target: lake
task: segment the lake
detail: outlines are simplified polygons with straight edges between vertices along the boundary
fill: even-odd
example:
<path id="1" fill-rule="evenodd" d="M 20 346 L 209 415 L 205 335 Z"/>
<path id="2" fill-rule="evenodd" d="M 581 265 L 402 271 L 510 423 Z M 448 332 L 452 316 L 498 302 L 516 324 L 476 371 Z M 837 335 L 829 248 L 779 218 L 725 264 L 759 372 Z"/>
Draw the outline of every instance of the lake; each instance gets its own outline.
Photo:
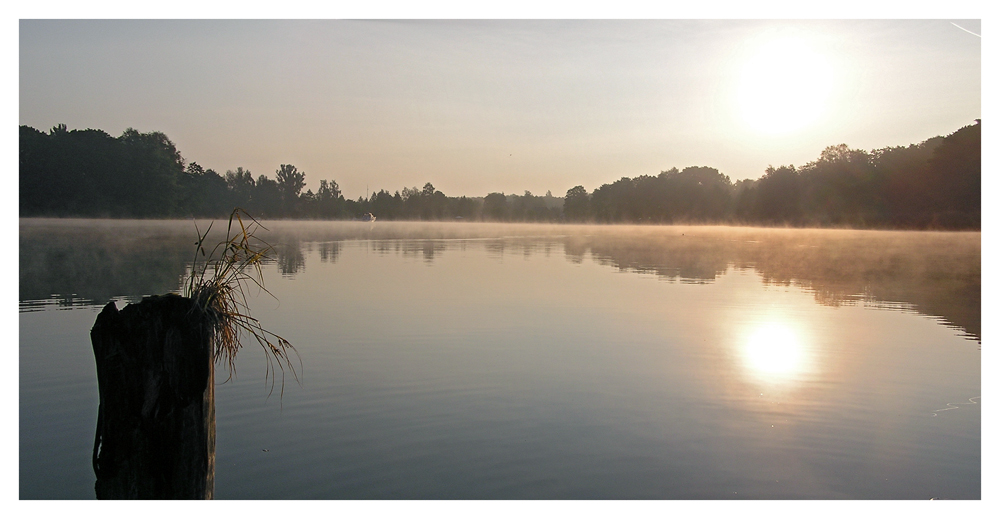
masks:
<path id="1" fill-rule="evenodd" d="M 298 378 L 279 372 L 272 390 L 262 349 L 250 342 L 240 354 L 233 379 L 217 364 L 216 499 L 981 499 L 981 233 L 907 232 L 719 227 L 276 221 L 261 236 L 274 246 L 275 257 L 264 266 L 265 293 L 251 293 L 251 309 L 265 326 L 292 341 L 302 363 Z M 179 290 L 193 257 L 196 232 L 192 221 L 19 220 L 19 493 L 21 499 L 93 499 L 95 477 L 90 464 L 99 399 L 89 332 L 102 305 L 114 299 L 120 307 L 143 296 Z"/>

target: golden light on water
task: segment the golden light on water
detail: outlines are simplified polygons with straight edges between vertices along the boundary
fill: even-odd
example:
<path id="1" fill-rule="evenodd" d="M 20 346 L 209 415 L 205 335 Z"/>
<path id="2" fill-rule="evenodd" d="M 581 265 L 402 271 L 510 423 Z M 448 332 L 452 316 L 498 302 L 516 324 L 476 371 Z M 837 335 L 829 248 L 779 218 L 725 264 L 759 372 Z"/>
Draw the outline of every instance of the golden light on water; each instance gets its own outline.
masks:
<path id="1" fill-rule="evenodd" d="M 781 321 L 768 321 L 753 327 L 746 337 L 741 350 L 745 368 L 756 378 L 772 382 L 793 379 L 807 371 L 809 362 L 808 350 L 800 335 L 793 326 Z"/>

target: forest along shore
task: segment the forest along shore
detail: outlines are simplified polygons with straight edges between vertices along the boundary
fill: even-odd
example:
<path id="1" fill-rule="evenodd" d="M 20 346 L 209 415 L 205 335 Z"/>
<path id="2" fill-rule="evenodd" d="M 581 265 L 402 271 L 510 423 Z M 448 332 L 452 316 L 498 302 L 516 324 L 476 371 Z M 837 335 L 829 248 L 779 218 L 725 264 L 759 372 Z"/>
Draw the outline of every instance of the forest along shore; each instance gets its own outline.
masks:
<path id="1" fill-rule="evenodd" d="M 492 193 L 479 197 L 449 197 L 429 183 L 392 192 L 382 189 L 353 201 L 344 197 L 335 179 L 320 179 L 316 191 L 306 188 L 306 173 L 289 164 L 280 164 L 274 179 L 239 168 L 221 174 L 184 159 L 166 134 L 129 129 L 116 139 L 100 129 L 70 130 L 60 124 L 47 133 L 20 125 L 19 216 L 134 218 L 223 217 L 239 206 L 259 218 L 354 219 L 370 212 L 380 220 L 638 223 L 698 223 L 903 229 L 979 229 L 981 216 L 981 123 L 977 120 L 946 137 L 934 137 L 920 143 L 868 151 L 852 149 L 845 144 L 826 147 L 818 159 L 797 168 L 792 165 L 768 167 L 760 178 L 733 181 L 715 168 L 699 166 L 665 170 L 656 175 L 624 177 L 588 192 L 582 184 L 569 189 L 564 196 Z"/>

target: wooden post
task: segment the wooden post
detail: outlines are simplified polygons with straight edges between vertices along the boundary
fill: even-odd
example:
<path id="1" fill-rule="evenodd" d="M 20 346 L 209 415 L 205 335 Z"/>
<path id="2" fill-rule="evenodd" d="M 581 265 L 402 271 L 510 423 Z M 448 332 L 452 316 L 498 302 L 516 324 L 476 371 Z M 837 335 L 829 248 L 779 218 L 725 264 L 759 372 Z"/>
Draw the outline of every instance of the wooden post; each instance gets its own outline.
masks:
<path id="1" fill-rule="evenodd" d="M 97 499 L 212 499 L 214 490 L 215 439 L 214 371 L 213 331 L 191 299 L 171 294 L 148 297 L 119 311 L 113 301 L 107 304 L 97 318 L 91 334 L 97 369 L 100 399 L 93 463 L 97 479 L 95 487 Z"/>

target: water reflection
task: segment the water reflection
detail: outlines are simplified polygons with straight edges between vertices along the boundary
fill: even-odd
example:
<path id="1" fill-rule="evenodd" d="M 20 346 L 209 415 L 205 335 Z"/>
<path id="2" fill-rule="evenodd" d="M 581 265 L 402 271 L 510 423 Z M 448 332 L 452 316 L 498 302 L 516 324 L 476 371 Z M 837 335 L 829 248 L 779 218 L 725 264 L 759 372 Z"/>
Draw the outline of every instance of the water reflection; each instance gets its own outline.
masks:
<path id="1" fill-rule="evenodd" d="M 261 319 L 289 335 L 305 360 L 308 379 L 289 398 L 268 400 L 253 372 L 260 367 L 252 352 L 240 361 L 244 378 L 219 387 L 219 457 L 218 496 L 241 498 L 556 498 L 660 499 L 749 498 L 979 498 L 980 446 L 979 405 L 957 405 L 979 394 L 980 352 L 962 345 L 954 332 L 913 314 L 918 311 L 978 330 L 979 234 L 822 232 L 721 228 L 404 224 L 380 226 L 314 222 L 267 223 L 278 257 L 265 271 L 279 305 L 262 294 Z M 88 333 L 96 311 L 22 313 L 20 341 L 22 496 L 49 496 L 75 473 L 82 496 L 92 495 L 90 455 L 96 388 Z M 189 222 L 58 222 L 50 228 L 22 220 L 21 310 L 60 294 L 70 301 L 175 289 L 189 262 L 192 240 Z"/>
<path id="2" fill-rule="evenodd" d="M 567 261 L 580 265 L 587 259 L 626 272 L 652 274 L 668 282 L 701 284 L 714 282 L 731 267 L 758 272 L 768 285 L 799 286 L 813 293 L 817 302 L 828 306 L 853 305 L 899 310 L 907 309 L 938 318 L 978 339 L 980 335 L 980 233 L 950 233 L 773 229 L 718 227 L 518 225 L 455 223 L 391 223 L 372 225 L 349 222 L 265 222 L 269 229 L 264 238 L 275 247 L 277 268 L 286 277 L 295 277 L 306 267 L 308 250 L 315 246 L 321 262 L 337 262 L 344 240 L 365 240 L 373 253 L 421 257 L 429 266 L 450 251 L 469 246 L 483 246 L 489 256 L 502 260 L 509 253 L 526 259 L 534 253 L 561 249 Z M 22 311 L 37 307 L 39 301 L 57 300 L 66 305 L 101 304 L 116 296 L 134 297 L 177 290 L 190 263 L 194 232 L 190 222 L 159 222 L 28 219 L 20 224 L 20 298 Z"/>
<path id="3" fill-rule="evenodd" d="M 176 291 L 192 257 L 194 236 L 190 222 L 159 222 L 76 220 L 21 220 L 19 236 L 19 297 L 22 311 L 37 308 L 38 304 L 56 304 L 62 306 L 103 305 L 114 298 L 136 299 L 144 295 Z"/>
<path id="4" fill-rule="evenodd" d="M 305 268 L 306 262 L 302 244 L 297 238 L 293 237 L 272 244 L 278 268 L 283 277 L 291 277 L 297 274 Z"/>
<path id="5" fill-rule="evenodd" d="M 317 248 L 319 256 L 321 262 L 326 263 L 336 263 L 341 251 L 341 242 L 333 241 L 335 242 L 322 242 L 317 244 Z"/>
<path id="6" fill-rule="evenodd" d="M 773 320 L 760 323 L 747 334 L 742 344 L 741 353 L 745 367 L 751 376 L 769 383 L 778 383 L 785 382 L 801 377 L 807 372 L 810 362 L 808 349 L 802 338 L 794 327 L 785 322 Z"/>

